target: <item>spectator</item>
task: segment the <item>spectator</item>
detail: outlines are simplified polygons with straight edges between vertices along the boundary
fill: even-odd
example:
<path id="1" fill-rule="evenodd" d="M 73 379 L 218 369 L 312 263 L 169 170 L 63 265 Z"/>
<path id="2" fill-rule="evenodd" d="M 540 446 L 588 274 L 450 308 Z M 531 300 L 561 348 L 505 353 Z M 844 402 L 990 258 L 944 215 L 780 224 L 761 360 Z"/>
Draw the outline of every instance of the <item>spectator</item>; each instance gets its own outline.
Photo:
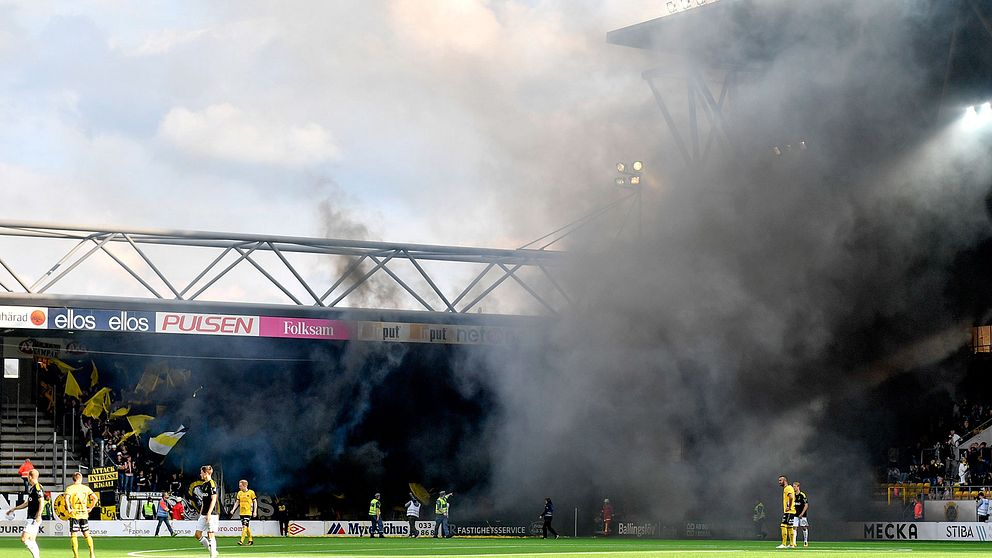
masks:
<path id="1" fill-rule="evenodd" d="M 169 485 L 168 489 L 171 493 L 175 494 L 179 494 L 181 492 L 182 486 L 178 473 L 173 473 Z"/>
<path id="2" fill-rule="evenodd" d="M 143 470 L 138 473 L 137 479 L 136 490 L 139 492 L 149 492 L 149 483 L 148 478 L 144 470 Z"/>
<path id="3" fill-rule="evenodd" d="M 917 498 L 913 498 L 913 513 L 914 521 L 923 521 L 923 503 Z"/>
<path id="4" fill-rule="evenodd" d="M 957 434 L 955 430 L 951 430 L 948 438 L 947 442 L 952 448 L 956 449 L 961 441 L 961 437 Z"/>
<path id="5" fill-rule="evenodd" d="M 129 495 L 134 489 L 134 465 L 131 456 L 127 455 L 125 459 L 122 469 L 124 476 L 124 487 L 123 492 Z"/>
<path id="6" fill-rule="evenodd" d="M 164 522 L 171 536 L 175 537 L 176 534 L 171 526 L 170 517 L 173 508 L 170 504 L 169 499 L 170 493 L 166 490 L 162 495 L 158 502 L 155 512 L 155 516 L 158 521 L 155 532 L 155 536 L 158 536 L 161 527 Z"/>
<path id="7" fill-rule="evenodd" d="M 30 484 L 28 477 L 30 471 L 35 469 L 35 468 L 29 459 L 25 459 L 23 463 L 19 468 L 18 471 L 23 481 L 25 491 L 29 490 Z"/>
<path id="8" fill-rule="evenodd" d="M 182 499 L 178 499 L 172 507 L 171 512 L 173 520 L 180 520 L 184 519 L 184 505 Z"/>
<path id="9" fill-rule="evenodd" d="M 966 459 L 962 459 L 959 464 L 958 471 L 959 483 L 962 485 L 967 485 L 969 468 L 968 470 L 968 464 Z"/>

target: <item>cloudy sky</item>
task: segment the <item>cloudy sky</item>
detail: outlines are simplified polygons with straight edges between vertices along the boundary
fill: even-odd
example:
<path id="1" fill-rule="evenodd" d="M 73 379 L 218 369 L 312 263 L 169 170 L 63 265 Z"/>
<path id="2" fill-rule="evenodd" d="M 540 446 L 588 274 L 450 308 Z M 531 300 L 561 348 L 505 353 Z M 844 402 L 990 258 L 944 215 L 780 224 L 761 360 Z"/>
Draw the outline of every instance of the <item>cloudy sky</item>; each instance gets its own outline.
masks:
<path id="1" fill-rule="evenodd" d="M 474 0 L 326 2 L 107 2 L 3 2 L 0 11 L 0 179 L 8 199 L 0 218 L 44 221 L 318 236 L 339 231 L 323 222 L 322 200 L 366 228 L 368 237 L 396 241 L 511 247 L 538 236 L 610 199 L 613 159 L 643 157 L 632 129 L 657 135 L 660 122 L 642 123 L 644 115 L 658 118 L 640 73 L 648 64 L 636 50 L 605 44 L 606 31 L 660 15 L 659 9 L 634 0 L 567 2 Z M 354 231 L 342 226 L 339 237 Z"/>

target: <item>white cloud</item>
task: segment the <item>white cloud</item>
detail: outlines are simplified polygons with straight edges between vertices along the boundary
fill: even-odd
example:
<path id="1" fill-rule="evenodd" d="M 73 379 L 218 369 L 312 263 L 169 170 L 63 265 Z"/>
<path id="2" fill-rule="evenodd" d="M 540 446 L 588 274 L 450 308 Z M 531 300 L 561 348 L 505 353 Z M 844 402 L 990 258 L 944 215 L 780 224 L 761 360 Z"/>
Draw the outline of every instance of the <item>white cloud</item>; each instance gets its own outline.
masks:
<path id="1" fill-rule="evenodd" d="M 158 130 L 158 136 L 186 153 L 227 161 L 296 167 L 310 165 L 337 159 L 340 153 L 329 132 L 317 124 L 291 125 L 258 115 L 226 103 L 212 105 L 199 112 L 182 107 L 173 108 L 163 119 Z"/>

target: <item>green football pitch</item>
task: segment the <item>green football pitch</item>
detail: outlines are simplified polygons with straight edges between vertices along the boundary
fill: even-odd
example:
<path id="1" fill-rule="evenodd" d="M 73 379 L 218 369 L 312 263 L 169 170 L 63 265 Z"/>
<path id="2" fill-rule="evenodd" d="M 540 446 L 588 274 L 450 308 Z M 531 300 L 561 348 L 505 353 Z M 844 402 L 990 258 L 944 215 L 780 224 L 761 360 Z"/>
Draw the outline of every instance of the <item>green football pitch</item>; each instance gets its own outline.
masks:
<path id="1" fill-rule="evenodd" d="M 221 557 L 281 558 L 298 557 L 310 558 L 333 557 L 377 558 L 409 556 L 474 557 L 490 556 L 503 558 L 528 557 L 624 558 L 629 557 L 722 557 L 745 556 L 749 558 L 768 557 L 802 553 L 833 557 L 872 557 L 898 555 L 908 555 L 916 558 L 987 554 L 992 550 L 992 543 L 914 542 L 813 542 L 809 548 L 787 549 L 774 549 L 775 543 L 750 541 L 675 541 L 635 539 L 630 540 L 571 538 L 557 540 L 462 538 L 444 540 L 426 539 L 288 538 L 260 538 L 250 547 L 239 547 L 236 539 L 219 538 L 218 550 Z M 139 557 L 162 558 L 207 558 L 207 551 L 190 539 L 174 538 L 149 538 L 95 538 L 97 558 L 126 558 Z M 41 558 L 53 557 L 64 558 L 70 557 L 69 541 L 65 538 L 40 538 Z M 17 538 L 2 538 L 0 542 L 0 557 L 24 558 L 31 556 Z M 86 558 L 87 554 L 85 543 L 81 542 L 80 555 Z"/>

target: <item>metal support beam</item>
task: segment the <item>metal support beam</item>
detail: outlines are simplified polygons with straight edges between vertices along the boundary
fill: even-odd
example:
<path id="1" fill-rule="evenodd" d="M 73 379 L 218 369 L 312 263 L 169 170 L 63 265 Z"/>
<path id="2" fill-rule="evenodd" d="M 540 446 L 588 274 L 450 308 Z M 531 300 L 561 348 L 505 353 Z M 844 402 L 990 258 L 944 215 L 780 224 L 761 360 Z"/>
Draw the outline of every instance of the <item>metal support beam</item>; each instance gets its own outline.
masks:
<path id="1" fill-rule="evenodd" d="M 41 243 L 60 256 L 33 284 L 18 272 L 18 265 L 5 253 L 0 264 L 17 282 L 19 286 L 0 280 L 0 292 L 80 296 L 92 296 L 86 293 L 56 291 L 69 275 L 93 274 L 92 266 L 79 267 L 100 251 L 116 264 L 121 276 L 141 286 L 141 295 L 161 300 L 169 297 L 189 303 L 209 303 L 204 294 L 221 280 L 236 281 L 247 275 L 252 276 L 253 296 L 257 291 L 258 277 L 240 264 L 245 261 L 264 278 L 263 286 L 296 305 L 327 307 L 347 306 L 351 300 L 365 301 L 361 296 L 348 299 L 371 279 L 393 283 L 411 298 L 399 301 L 400 309 L 422 308 L 430 312 L 465 312 L 474 307 L 510 277 L 539 304 L 534 306 L 526 297 L 515 296 L 515 302 L 528 304 L 529 312 L 558 314 L 558 298 L 539 295 L 552 289 L 563 295 L 561 300 L 568 301 L 564 286 L 553 280 L 548 271 L 560 265 L 567 254 L 546 248 L 591 223 L 605 212 L 620 206 L 630 196 L 624 196 L 518 249 L 496 249 L 402 243 L 192 231 L 80 227 L 0 220 L 0 236 L 19 238 L 26 243 Z M 311 258 L 315 266 L 325 265 L 326 257 L 339 264 L 346 258 L 347 265 L 322 296 L 314 281 L 307 279 L 294 258 Z M 458 264 L 484 264 L 486 268 L 463 288 L 464 270 L 442 280 L 426 271 L 424 261 L 437 261 Z M 462 301 L 474 291 L 491 269 L 498 266 L 505 273 L 464 307 Z M 410 281 L 410 276 L 389 261 L 409 261 L 424 282 Z M 205 266 L 198 258 L 185 255 L 193 250 L 211 255 Z M 516 270 L 540 266 L 542 273 L 522 276 Z M 66 253 L 58 243 L 76 241 Z M 107 284 L 103 280 L 76 282 L 72 284 Z M 194 277 L 189 283 L 175 281 L 175 277 Z M 446 296 L 444 291 L 460 293 L 455 299 Z M 272 253 L 273 259 L 259 257 L 257 253 Z M 30 248 L 16 253 L 42 253 Z M 286 270 L 295 280 L 284 281 Z M 108 273 L 103 265 L 96 272 Z M 343 291 L 339 287 L 352 280 Z M 140 259 L 147 269 L 135 263 Z M 362 273 L 365 262 L 372 262 Z M 439 299 L 444 306 L 435 307 Z M 236 254 L 233 262 L 228 253 Z M 148 244 L 159 248 L 148 250 Z"/>

